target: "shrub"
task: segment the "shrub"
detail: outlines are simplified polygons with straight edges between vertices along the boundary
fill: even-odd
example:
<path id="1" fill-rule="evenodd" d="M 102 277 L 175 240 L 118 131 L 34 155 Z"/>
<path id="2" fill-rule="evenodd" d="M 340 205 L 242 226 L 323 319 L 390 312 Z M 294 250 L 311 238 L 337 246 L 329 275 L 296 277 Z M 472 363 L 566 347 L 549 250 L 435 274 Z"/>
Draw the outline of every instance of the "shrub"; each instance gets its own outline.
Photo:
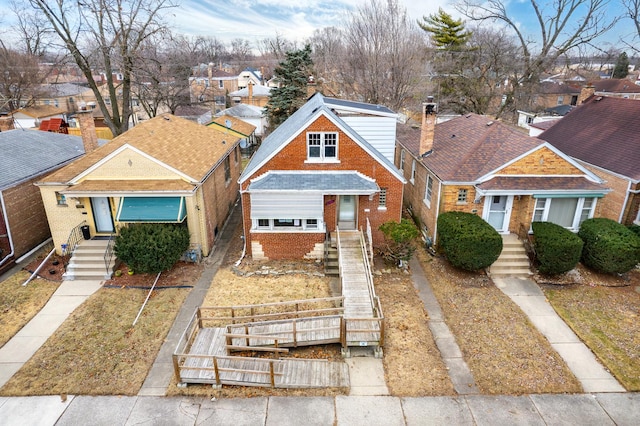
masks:
<path id="1" fill-rule="evenodd" d="M 640 239 L 633 231 L 611 219 L 602 218 L 586 219 L 581 225 L 578 235 L 584 242 L 581 260 L 587 266 L 597 271 L 607 273 L 624 273 L 635 267 L 640 261 Z"/>
<path id="2" fill-rule="evenodd" d="M 537 259 L 539 263 L 539 272 L 546 274 L 560 274 L 568 271 L 574 268 L 579 261 L 582 253 L 583 241 L 575 234 L 562 226 L 549 222 L 533 222 L 532 227 L 535 238 L 534 245 Z"/>
<path id="3" fill-rule="evenodd" d="M 409 261 L 416 249 L 414 242 L 419 235 L 419 231 L 411 221 L 403 218 L 400 222 L 389 221 L 382 224 L 378 229 L 383 232 L 385 239 L 385 246 L 379 250 L 381 255 L 385 260 L 398 264 L 401 261 Z"/>
<path id="4" fill-rule="evenodd" d="M 140 273 L 158 273 L 170 269 L 180 258 L 184 252 L 188 249 L 190 240 L 189 234 L 186 224 L 166 224 L 145 223 L 132 225 L 121 230 L 120 234 L 116 237 L 114 249 L 116 256 L 128 265 L 130 269 Z"/>
<path id="5" fill-rule="evenodd" d="M 627 227 L 633 232 L 639 237 L 640 237 L 640 226 L 634 224 Z"/>
<path id="6" fill-rule="evenodd" d="M 439 215 L 437 220 L 439 237 L 438 246 L 453 266 L 463 269 L 473 271 L 487 267 L 496 261 L 502 250 L 502 237 L 492 226 L 475 214 L 459 212 L 449 212 Z"/>

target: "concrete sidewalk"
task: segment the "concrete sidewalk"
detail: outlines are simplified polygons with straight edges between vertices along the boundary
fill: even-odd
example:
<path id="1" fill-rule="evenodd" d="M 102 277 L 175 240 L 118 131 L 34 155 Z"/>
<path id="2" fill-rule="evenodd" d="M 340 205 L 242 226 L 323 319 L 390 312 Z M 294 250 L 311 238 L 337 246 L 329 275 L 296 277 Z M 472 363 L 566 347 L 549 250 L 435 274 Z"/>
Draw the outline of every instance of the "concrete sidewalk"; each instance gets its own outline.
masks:
<path id="1" fill-rule="evenodd" d="M 44 307 L 11 339 L 5 345 L 0 348 L 0 388 L 4 385 L 33 355 L 59 327 L 73 311 L 102 286 L 102 281 L 63 281 Z"/>
<path id="2" fill-rule="evenodd" d="M 636 426 L 640 412 L 640 393 L 607 393 L 605 394 L 503 396 L 470 395 L 454 397 L 434 397 L 404 398 L 384 396 L 290 397 L 265 397 L 241 399 L 218 399 L 180 397 L 70 396 L 63 402 L 59 396 L 0 398 L 0 422 L 5 426 L 57 425 L 62 426 L 91 425 L 107 425 L 111 426 L 148 424 L 153 425 L 328 425 L 481 425 L 494 426 L 519 424 L 540 425 L 600 425 Z"/>
<path id="3" fill-rule="evenodd" d="M 512 299 L 529 318 L 533 324 L 547 339 L 562 358 L 576 377 L 580 381 L 585 392 L 625 392 L 625 390 L 611 374 L 601 365 L 588 347 L 583 343 L 557 314 L 546 298 L 544 294 L 537 284 L 530 279 L 518 278 L 494 278 L 494 282 L 496 286 Z"/>

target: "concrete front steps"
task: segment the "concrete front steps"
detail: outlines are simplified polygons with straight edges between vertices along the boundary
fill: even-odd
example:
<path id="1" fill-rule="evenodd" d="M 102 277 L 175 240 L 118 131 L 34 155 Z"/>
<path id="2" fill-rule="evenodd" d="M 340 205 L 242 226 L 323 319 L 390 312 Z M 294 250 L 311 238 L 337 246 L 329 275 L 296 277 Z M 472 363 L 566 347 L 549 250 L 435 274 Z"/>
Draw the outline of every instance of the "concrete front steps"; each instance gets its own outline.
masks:
<path id="1" fill-rule="evenodd" d="M 489 268 L 489 274 L 494 277 L 504 277 L 508 276 L 515 277 L 529 277 L 533 274 L 530 269 L 530 262 L 523 244 L 515 234 L 502 235 L 503 241 L 503 249 L 499 257 Z"/>
<path id="2" fill-rule="evenodd" d="M 114 253 L 107 270 L 104 257 L 109 241 L 107 240 L 82 240 L 75 249 L 69 263 L 63 276 L 63 280 L 103 280 L 111 278 L 114 270 L 116 259 Z"/>

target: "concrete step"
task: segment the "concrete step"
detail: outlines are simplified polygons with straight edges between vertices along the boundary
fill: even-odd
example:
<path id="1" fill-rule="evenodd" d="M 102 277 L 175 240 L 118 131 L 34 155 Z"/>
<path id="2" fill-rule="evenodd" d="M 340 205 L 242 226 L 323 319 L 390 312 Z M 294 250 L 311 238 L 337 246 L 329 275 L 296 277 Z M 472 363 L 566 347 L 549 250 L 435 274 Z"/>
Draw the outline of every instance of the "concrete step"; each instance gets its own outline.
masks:
<path id="1" fill-rule="evenodd" d="M 530 266 L 530 264 L 527 259 L 527 261 L 520 260 L 506 261 L 500 261 L 500 259 L 499 259 L 491 265 L 491 269 L 498 268 L 527 268 L 527 270 Z"/>

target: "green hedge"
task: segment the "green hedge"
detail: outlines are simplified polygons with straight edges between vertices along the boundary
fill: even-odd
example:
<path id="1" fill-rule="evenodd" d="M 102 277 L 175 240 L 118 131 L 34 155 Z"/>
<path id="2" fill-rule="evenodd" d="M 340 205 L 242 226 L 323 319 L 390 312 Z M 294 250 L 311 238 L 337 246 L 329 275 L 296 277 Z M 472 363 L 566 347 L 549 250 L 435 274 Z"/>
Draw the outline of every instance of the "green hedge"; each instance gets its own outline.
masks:
<path id="1" fill-rule="evenodd" d="M 488 267 L 496 261 L 502 250 L 502 236 L 490 225 L 478 216 L 474 214 L 459 212 L 448 212 L 439 215 L 437 220 L 438 228 L 438 246 L 453 266 L 463 269 L 473 271 Z"/>
<path id="2" fill-rule="evenodd" d="M 535 238 L 534 245 L 537 259 L 539 263 L 538 268 L 541 273 L 548 274 L 560 274 L 568 271 L 574 268 L 580 260 L 584 243 L 578 235 L 559 225 L 549 222 L 532 222 L 532 228 Z"/>
<path id="3" fill-rule="evenodd" d="M 634 224 L 627 227 L 633 232 L 639 237 L 640 237 L 640 226 Z"/>
<path id="4" fill-rule="evenodd" d="M 116 256 L 136 272 L 147 273 L 157 273 L 171 269 L 189 247 L 190 239 L 187 224 L 167 224 L 143 223 L 132 225 L 122 229 L 116 238 L 114 249 Z"/>
<path id="5" fill-rule="evenodd" d="M 587 266 L 597 271 L 608 273 L 624 273 L 635 267 L 640 261 L 640 239 L 633 231 L 611 219 L 601 218 L 595 218 L 584 221 L 581 225 L 578 235 L 584 242 L 581 261 Z"/>

